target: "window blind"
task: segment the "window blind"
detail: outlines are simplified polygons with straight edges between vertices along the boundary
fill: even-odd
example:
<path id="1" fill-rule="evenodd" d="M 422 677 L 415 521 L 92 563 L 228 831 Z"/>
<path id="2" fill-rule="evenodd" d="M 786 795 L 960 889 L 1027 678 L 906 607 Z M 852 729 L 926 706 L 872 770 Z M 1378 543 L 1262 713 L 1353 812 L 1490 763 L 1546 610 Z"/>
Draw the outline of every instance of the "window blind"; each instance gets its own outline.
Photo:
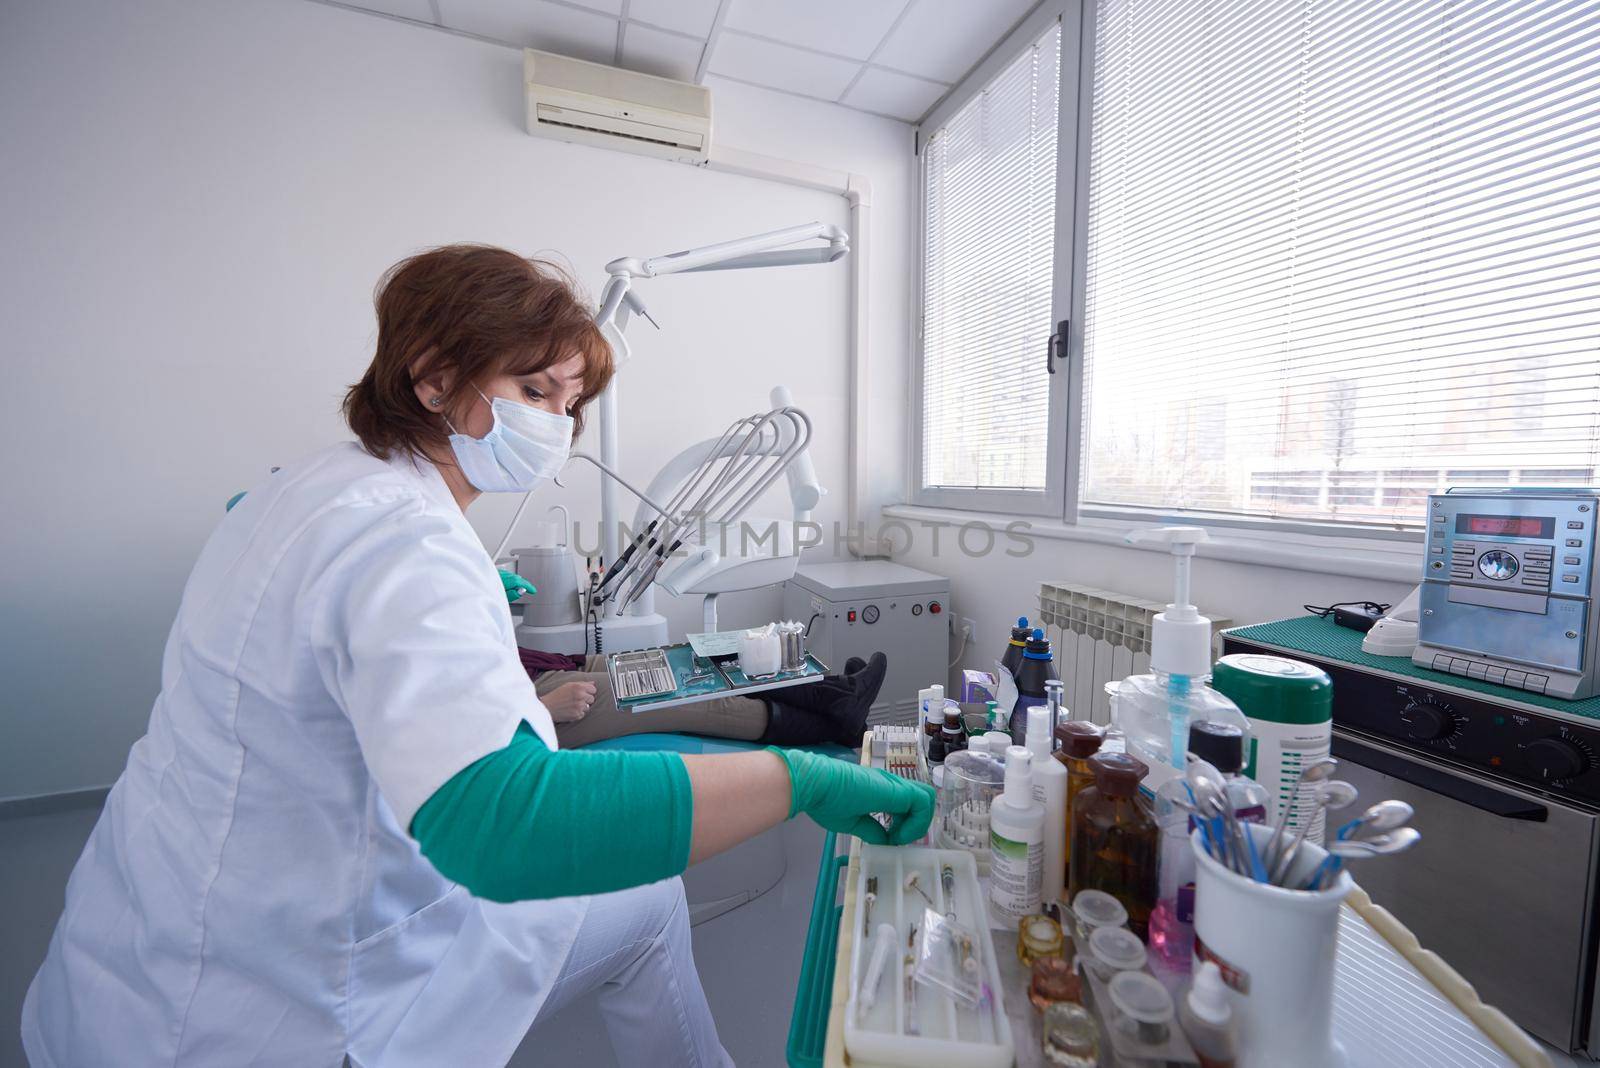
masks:
<path id="1" fill-rule="evenodd" d="M 925 147 L 922 320 L 921 474 L 923 486 L 1042 491 L 1046 485 L 1047 457 L 1042 442 L 1049 411 L 1045 345 L 1051 332 L 1060 32 L 1058 23 L 930 136 Z"/>
<path id="2" fill-rule="evenodd" d="M 1566 485 L 1593 482 L 1600 457 L 1600 63 L 1600 3 L 1582 0 L 1101 0 L 1096 7 L 1087 247 L 1082 505 L 1417 527 L 1427 494 L 1453 485 Z"/>

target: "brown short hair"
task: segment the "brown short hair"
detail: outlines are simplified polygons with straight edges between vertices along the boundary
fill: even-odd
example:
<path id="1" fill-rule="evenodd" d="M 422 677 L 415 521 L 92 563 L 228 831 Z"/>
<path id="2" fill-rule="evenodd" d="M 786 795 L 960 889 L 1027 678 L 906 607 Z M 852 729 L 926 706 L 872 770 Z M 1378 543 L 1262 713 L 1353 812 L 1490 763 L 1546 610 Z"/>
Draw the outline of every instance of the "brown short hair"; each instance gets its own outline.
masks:
<path id="1" fill-rule="evenodd" d="M 585 368 L 579 398 L 574 408 L 575 434 L 583 428 L 583 407 L 603 390 L 613 372 L 612 352 L 566 271 L 551 262 L 530 259 L 504 249 L 479 245 L 448 245 L 424 252 L 397 263 L 381 278 L 375 294 L 378 334 L 374 359 L 361 380 L 348 389 L 342 406 L 347 423 L 369 453 L 384 459 L 397 452 L 421 457 L 425 446 L 444 447 L 449 432 L 440 416 L 424 407 L 414 391 L 415 379 L 444 368 L 454 372 L 443 406 L 448 410 L 483 381 L 500 374 L 527 375 L 581 354 Z"/>

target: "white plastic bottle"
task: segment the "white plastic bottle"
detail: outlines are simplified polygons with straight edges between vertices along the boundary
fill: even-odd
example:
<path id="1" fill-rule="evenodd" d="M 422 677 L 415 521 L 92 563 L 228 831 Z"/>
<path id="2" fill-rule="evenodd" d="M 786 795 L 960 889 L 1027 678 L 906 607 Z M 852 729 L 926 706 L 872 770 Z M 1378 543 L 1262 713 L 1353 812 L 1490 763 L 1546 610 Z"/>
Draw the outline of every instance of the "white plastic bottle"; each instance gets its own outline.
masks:
<path id="1" fill-rule="evenodd" d="M 1214 961 L 1205 961 L 1196 973 L 1192 985 L 1179 1006 L 1180 1024 L 1203 1068 L 1233 1068 L 1237 1058 L 1237 1038 L 1231 1003 L 1218 966 Z"/>
<path id="2" fill-rule="evenodd" d="M 1139 788 L 1151 797 L 1164 783 L 1182 774 L 1190 726 L 1192 722 L 1213 721 L 1235 725 L 1250 739 L 1250 722 L 1230 699 L 1205 684 L 1212 671 L 1212 623 L 1190 603 L 1190 564 L 1197 544 L 1207 539 L 1204 529 L 1196 527 L 1165 527 L 1132 532 L 1127 538 L 1130 542 L 1157 542 L 1167 545 L 1175 561 L 1175 600 L 1152 620 L 1150 673 L 1126 677 L 1118 686 L 1113 704 L 1115 725 L 1125 733 L 1127 751 L 1145 762 L 1150 770 Z"/>
<path id="3" fill-rule="evenodd" d="M 990 812 L 991 840 L 990 898 L 995 919 L 1007 921 L 1014 927 L 1024 917 L 1040 912 L 1045 809 L 1032 795 L 1030 766 L 1032 758 L 1028 750 L 1020 746 L 1011 746 L 1006 752 L 1004 792 L 993 801 Z"/>
<path id="4" fill-rule="evenodd" d="M 1026 748 L 1031 754 L 1030 774 L 1033 798 L 1044 806 L 1041 896 L 1043 902 L 1061 901 L 1065 895 L 1067 792 L 1068 773 L 1064 763 L 1055 759 L 1053 753 L 1053 710 L 1047 706 L 1034 706 L 1028 710 Z"/>

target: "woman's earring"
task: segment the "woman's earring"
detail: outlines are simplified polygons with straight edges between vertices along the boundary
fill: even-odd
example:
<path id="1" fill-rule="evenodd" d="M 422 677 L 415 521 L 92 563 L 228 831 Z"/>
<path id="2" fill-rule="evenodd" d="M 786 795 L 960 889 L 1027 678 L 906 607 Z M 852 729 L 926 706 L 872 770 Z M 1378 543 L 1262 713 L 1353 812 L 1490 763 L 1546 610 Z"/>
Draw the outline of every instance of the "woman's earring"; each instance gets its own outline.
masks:
<path id="1" fill-rule="evenodd" d="M 434 396 L 430 401 L 430 405 L 434 407 L 438 407 L 442 402 L 442 398 L 438 396 Z"/>

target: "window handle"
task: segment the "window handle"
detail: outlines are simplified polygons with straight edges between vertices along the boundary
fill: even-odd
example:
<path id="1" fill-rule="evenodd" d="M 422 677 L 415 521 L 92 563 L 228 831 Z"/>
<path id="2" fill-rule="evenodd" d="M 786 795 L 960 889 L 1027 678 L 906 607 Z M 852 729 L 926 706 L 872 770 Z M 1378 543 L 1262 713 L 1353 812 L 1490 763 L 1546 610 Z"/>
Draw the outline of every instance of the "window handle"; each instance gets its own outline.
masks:
<path id="1" fill-rule="evenodd" d="M 1069 321 L 1064 319 L 1058 322 L 1056 332 L 1052 333 L 1047 342 L 1047 372 L 1055 375 L 1056 369 L 1054 361 L 1057 357 L 1065 359 Z"/>

